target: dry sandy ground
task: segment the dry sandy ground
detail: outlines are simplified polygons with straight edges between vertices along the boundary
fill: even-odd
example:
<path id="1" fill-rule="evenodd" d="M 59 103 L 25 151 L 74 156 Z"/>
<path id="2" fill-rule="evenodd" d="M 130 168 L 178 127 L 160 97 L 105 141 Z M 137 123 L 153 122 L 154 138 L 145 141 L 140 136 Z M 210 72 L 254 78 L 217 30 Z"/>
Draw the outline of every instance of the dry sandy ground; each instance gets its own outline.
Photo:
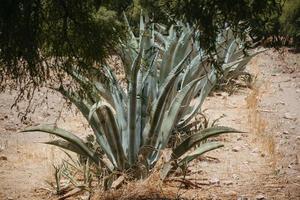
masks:
<path id="1" fill-rule="evenodd" d="M 300 199 L 300 128 L 299 124 L 300 112 L 300 54 L 287 53 L 283 54 L 269 50 L 253 58 L 248 67 L 249 71 L 257 77 L 252 89 L 241 89 L 229 97 L 225 92 L 208 98 L 204 106 L 208 109 L 207 114 L 213 119 L 225 115 L 218 124 L 234 127 L 247 132 L 242 134 L 231 134 L 220 138 L 226 147 L 210 153 L 204 158 L 194 161 L 190 167 L 191 171 L 186 178 L 191 181 L 199 184 L 202 188 L 177 189 L 180 196 L 192 199 L 294 199 Z M 0 94 L 0 199 L 46 199 L 51 198 L 43 188 L 47 188 L 46 180 L 53 180 L 53 169 L 52 164 L 58 162 L 62 154 L 58 149 L 37 143 L 51 139 L 47 134 L 27 133 L 18 133 L 21 129 L 29 125 L 40 123 L 56 123 L 60 126 L 80 134 L 90 132 L 83 118 L 73 110 L 64 109 L 64 102 L 60 96 L 56 94 L 49 93 L 47 99 L 48 105 L 44 104 L 38 105 L 35 113 L 31 114 L 31 119 L 24 124 L 20 122 L 15 109 L 9 109 L 17 92 Z M 46 89 L 37 93 L 35 101 L 39 102 L 46 97 Z M 27 103 L 20 103 L 20 110 L 25 109 Z M 62 117 L 57 120 L 60 113 Z"/>
<path id="2" fill-rule="evenodd" d="M 194 191 L 190 190 L 186 193 L 194 194 L 195 198 L 212 199 L 259 199 L 264 197 L 266 199 L 300 199 L 300 167 L 299 163 L 300 151 L 300 128 L 299 124 L 300 110 L 300 59 L 299 55 L 285 54 L 284 59 L 287 63 L 283 62 L 276 52 L 268 51 L 257 56 L 249 64 L 248 70 L 257 77 L 256 81 L 252 89 L 240 90 L 235 94 L 231 96 L 226 95 L 209 98 L 204 107 L 208 109 L 208 113 L 214 118 L 219 116 L 225 113 L 225 117 L 221 120 L 220 124 L 230 126 L 248 132 L 244 134 L 234 134 L 223 137 L 225 148 L 210 153 L 211 156 L 219 159 L 219 162 L 197 162 L 192 166 L 203 171 L 199 174 L 193 175 L 197 179 L 201 178 L 210 182 L 209 186 L 204 186 L 202 190 Z"/>
<path id="3" fill-rule="evenodd" d="M 43 89 L 35 95 L 34 101 L 37 102 L 35 112 L 29 115 L 31 118 L 22 123 L 15 108 L 11 110 L 10 108 L 15 98 L 16 92 L 0 94 L 0 144 L 1 148 L 0 153 L 0 200 L 11 199 L 28 199 L 37 200 L 45 197 L 45 188 L 50 188 L 46 181 L 54 181 L 54 171 L 53 164 L 59 164 L 61 159 L 64 154 L 57 148 L 40 143 L 51 140 L 53 136 L 43 133 L 20 133 L 19 131 L 28 126 L 42 124 L 52 124 L 56 123 L 59 127 L 63 127 L 75 133 L 82 135 L 90 132 L 85 120 L 74 108 L 70 109 L 66 104 L 65 100 L 59 95 Z M 25 110 L 27 104 L 22 102 L 19 109 L 20 111 Z M 47 97 L 47 104 L 41 101 Z"/>

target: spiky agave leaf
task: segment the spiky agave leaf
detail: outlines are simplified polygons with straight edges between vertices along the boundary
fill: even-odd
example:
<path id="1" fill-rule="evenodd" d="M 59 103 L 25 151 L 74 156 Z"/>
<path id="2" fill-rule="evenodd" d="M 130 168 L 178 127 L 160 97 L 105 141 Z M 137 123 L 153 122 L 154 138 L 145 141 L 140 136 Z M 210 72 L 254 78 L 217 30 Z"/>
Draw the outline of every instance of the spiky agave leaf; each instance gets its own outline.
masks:
<path id="1" fill-rule="evenodd" d="M 185 125 L 189 122 L 190 122 L 193 117 L 199 112 L 205 99 L 208 95 L 212 89 L 215 85 L 216 81 L 217 81 L 216 74 L 215 70 L 212 70 L 205 78 L 201 80 L 198 85 L 201 90 L 200 89 L 200 94 L 195 98 L 194 99 L 195 102 L 193 106 L 189 109 L 187 109 L 177 126 L 180 127 L 184 126 Z"/>
<path id="2" fill-rule="evenodd" d="M 183 89 L 179 91 L 173 100 L 171 104 L 169 109 L 164 113 L 164 116 L 162 120 L 162 125 L 160 129 L 161 130 L 157 130 L 160 137 L 159 138 L 158 143 L 162 143 L 160 148 L 164 148 L 167 144 L 172 131 L 174 127 L 178 122 L 178 115 L 185 100 L 193 90 L 198 82 L 201 78 L 198 79 L 196 79 L 188 84 Z M 152 139 L 156 140 L 155 138 Z"/>
<path id="3" fill-rule="evenodd" d="M 160 177 L 163 181 L 167 176 L 169 176 L 171 172 L 171 170 L 175 171 L 177 167 L 186 168 L 189 163 L 190 162 L 207 152 L 223 147 L 225 145 L 215 142 L 209 142 L 202 144 L 191 153 L 190 153 L 183 158 L 179 160 L 176 159 L 176 162 L 174 162 L 174 158 L 165 163 L 164 164 L 160 172 Z M 175 165 L 173 164 L 176 163 Z"/>
<path id="4" fill-rule="evenodd" d="M 94 132 L 95 136 L 96 136 L 96 140 L 102 148 L 106 154 L 113 162 L 115 164 L 114 160 L 115 160 L 111 152 L 111 150 L 108 144 L 107 140 L 103 134 L 103 131 L 101 126 L 99 126 L 99 120 L 97 116 L 94 116 L 90 118 L 89 117 L 92 105 L 91 103 L 88 103 L 86 99 L 80 99 L 80 96 L 75 92 L 71 93 L 70 91 L 66 91 L 62 86 L 58 90 L 60 93 L 68 99 L 78 108 L 89 123 Z"/>
<path id="5" fill-rule="evenodd" d="M 180 157 L 188 151 L 198 143 L 210 137 L 211 137 L 226 133 L 241 133 L 243 132 L 232 128 L 221 126 L 214 126 L 216 127 L 212 127 L 204 129 L 192 135 L 187 138 L 174 149 L 172 154 L 175 159 L 176 157 L 176 159 Z"/>
<path id="6" fill-rule="evenodd" d="M 100 124 L 99 124 L 103 129 L 104 133 L 106 137 L 114 158 L 115 158 L 117 163 L 117 167 L 121 169 L 124 169 L 126 162 L 126 160 L 124 152 L 122 146 L 121 138 L 121 134 L 119 134 L 119 130 L 118 125 L 116 121 L 114 113 L 108 105 L 102 105 L 96 109 L 96 113 L 98 117 L 100 120 Z"/>
<path id="7" fill-rule="evenodd" d="M 201 155 L 205 153 L 213 150 L 224 146 L 224 145 L 219 143 L 213 142 L 209 142 L 204 144 L 203 144 L 194 151 L 186 156 L 181 160 L 179 161 L 178 165 L 181 166 L 187 165 L 187 164 Z"/>
<path id="8" fill-rule="evenodd" d="M 97 158 L 96 154 L 89 149 L 82 139 L 75 135 L 63 129 L 55 127 L 54 125 L 38 125 L 40 126 L 30 127 L 25 129 L 21 132 L 36 132 L 36 131 L 49 133 L 62 138 L 78 147 L 84 154 L 97 164 L 101 163 L 100 162 L 106 166 L 109 170 L 113 170 L 109 168 L 109 164 L 104 161 L 98 157 Z"/>
<path id="9" fill-rule="evenodd" d="M 136 127 L 137 97 L 137 78 L 139 70 L 141 66 L 142 57 L 143 51 L 143 47 L 141 44 L 139 51 L 139 52 L 134 61 L 131 68 L 132 72 L 131 79 L 130 77 L 129 91 L 128 112 L 128 129 L 129 139 L 128 156 L 129 164 L 132 165 L 135 161 L 137 157 L 138 149 L 140 144 L 138 144 L 138 139 L 136 133 Z"/>
<path id="10" fill-rule="evenodd" d="M 124 66 L 124 70 L 126 74 L 126 78 L 128 79 L 131 75 L 131 69 L 130 69 L 132 62 L 133 64 L 134 59 L 138 53 L 139 43 L 135 36 L 133 32 L 126 16 L 124 12 L 123 15 L 125 23 L 129 36 L 128 35 L 128 40 L 124 41 L 121 41 L 120 51 L 121 57 L 123 61 Z"/>
<path id="11" fill-rule="evenodd" d="M 162 121 L 158 123 L 155 129 L 151 139 L 150 146 L 154 146 L 155 148 L 159 150 L 165 147 L 168 142 L 173 129 L 177 122 L 178 114 L 184 101 L 192 91 L 199 80 L 198 78 L 190 83 L 181 90 L 178 93 L 172 101 L 171 105 L 170 106 L 163 114 Z M 151 164 L 155 161 L 158 154 L 157 150 L 155 153 L 154 151 L 149 159 Z M 166 97 L 169 98 L 171 97 Z"/>
<path id="12" fill-rule="evenodd" d="M 185 57 L 170 73 L 164 82 L 161 89 L 159 96 L 153 103 L 153 108 L 151 111 L 150 115 L 153 116 L 147 123 L 144 129 L 143 134 L 144 144 L 148 146 L 151 142 L 154 131 L 156 127 L 161 120 L 163 116 L 164 106 L 167 106 L 164 102 L 166 98 L 171 90 L 172 87 L 174 87 L 174 83 L 176 79 L 183 69 L 184 67 L 184 63 L 190 54 L 191 52 L 185 56 Z"/>
<path id="13" fill-rule="evenodd" d="M 223 77 L 221 78 L 226 79 L 228 79 L 237 78 L 244 70 L 246 66 L 252 58 L 260 53 L 265 51 L 265 49 L 263 50 L 259 50 L 255 52 L 250 53 L 250 55 L 245 56 L 238 59 L 236 59 L 228 63 L 223 64 L 222 67 L 222 68 L 224 72 L 222 75 Z"/>
<path id="14" fill-rule="evenodd" d="M 44 144 L 47 144 L 59 147 L 63 149 L 65 149 L 73 152 L 83 156 L 86 156 L 85 152 L 83 151 L 79 148 L 75 144 L 65 140 L 57 139 L 58 140 L 47 141 L 49 142 L 44 142 Z"/>

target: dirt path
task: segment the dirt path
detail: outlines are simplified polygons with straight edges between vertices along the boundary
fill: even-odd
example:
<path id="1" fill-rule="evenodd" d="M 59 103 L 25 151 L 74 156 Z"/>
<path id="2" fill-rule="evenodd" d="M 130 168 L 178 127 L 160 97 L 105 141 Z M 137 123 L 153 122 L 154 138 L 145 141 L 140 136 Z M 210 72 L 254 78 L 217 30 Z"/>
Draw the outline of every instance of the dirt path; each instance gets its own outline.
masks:
<path id="1" fill-rule="evenodd" d="M 212 120 L 224 114 L 225 116 L 219 124 L 233 127 L 248 132 L 243 134 L 234 134 L 221 137 L 226 147 L 210 153 L 208 155 L 219 159 L 219 161 L 197 161 L 192 165 L 195 171 L 201 171 L 191 176 L 197 180 L 203 180 L 203 189 L 191 190 L 187 191 L 186 196 L 200 199 L 300 199 L 300 167 L 299 163 L 300 149 L 300 128 L 299 124 L 300 114 L 300 59 L 299 55 L 289 54 L 284 55 L 285 59 L 289 63 L 284 63 L 277 53 L 270 50 L 265 53 L 258 55 L 249 63 L 248 70 L 257 77 L 252 89 L 239 90 L 236 94 L 229 96 L 225 93 L 220 96 L 211 97 L 206 103 L 204 107 L 208 109 L 208 113 Z"/>
<path id="2" fill-rule="evenodd" d="M 220 137 L 225 147 L 209 154 L 200 160 L 193 162 L 191 169 L 190 178 L 202 183 L 202 189 L 178 190 L 179 194 L 197 199 L 264 199 L 300 199 L 300 169 L 299 165 L 300 147 L 300 128 L 299 124 L 300 110 L 300 55 L 290 53 L 284 54 L 285 62 L 279 59 L 279 54 L 270 50 L 257 56 L 249 63 L 249 71 L 258 77 L 252 89 L 243 89 L 230 96 L 225 93 L 209 98 L 204 107 L 208 109 L 207 113 L 212 120 L 224 114 L 219 124 L 232 127 L 249 132 L 241 134 L 233 134 Z M 53 180 L 53 170 L 52 166 L 61 156 L 60 151 L 42 144 L 37 144 L 32 142 L 47 141 L 50 137 L 45 134 L 29 134 L 15 133 L 28 125 L 39 123 L 54 123 L 63 106 L 62 98 L 54 94 L 48 94 L 48 107 L 44 104 L 37 109 L 30 120 L 24 124 L 20 122 L 15 111 L 9 109 L 13 101 L 14 94 L 0 94 L 0 144 L 2 148 L 0 152 L 0 199 L 38 199 L 47 198 L 46 192 L 40 188 L 46 188 L 45 180 Z M 62 111 L 62 118 L 58 121 L 58 125 L 66 129 L 81 133 L 89 132 L 84 121 L 80 115 L 76 115 L 74 109 Z M 36 99 L 43 99 L 45 91 L 37 93 Z M 25 104 L 21 104 L 19 109 L 24 109 Z"/>

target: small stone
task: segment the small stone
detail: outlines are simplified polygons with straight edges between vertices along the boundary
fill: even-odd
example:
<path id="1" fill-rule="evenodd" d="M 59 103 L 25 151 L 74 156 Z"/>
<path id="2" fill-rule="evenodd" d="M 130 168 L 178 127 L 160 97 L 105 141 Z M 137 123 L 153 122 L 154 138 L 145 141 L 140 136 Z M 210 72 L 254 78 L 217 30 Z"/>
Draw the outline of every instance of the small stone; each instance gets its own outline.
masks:
<path id="1" fill-rule="evenodd" d="M 213 194 L 210 194 L 209 197 L 209 199 L 214 200 L 220 200 L 220 199 L 217 195 Z"/>
<path id="2" fill-rule="evenodd" d="M 294 120 L 298 119 L 297 118 L 289 113 L 285 113 L 284 116 L 285 119 Z"/>
<path id="3" fill-rule="evenodd" d="M 231 150 L 234 152 L 239 152 L 240 151 L 240 147 L 235 147 Z"/>
<path id="4" fill-rule="evenodd" d="M 257 200 L 265 200 L 267 198 L 263 197 L 265 196 L 261 194 L 259 195 L 258 195 L 254 198 Z"/>
<path id="5" fill-rule="evenodd" d="M 241 196 L 236 199 L 238 200 L 249 200 L 249 198 L 245 196 Z"/>
<path id="6" fill-rule="evenodd" d="M 300 136 L 297 136 L 296 139 L 299 140 L 300 140 Z"/>
<path id="7" fill-rule="evenodd" d="M 212 184 L 208 181 L 202 180 L 204 181 L 198 181 L 197 183 L 201 185 L 210 185 Z"/>
<path id="8" fill-rule="evenodd" d="M 226 185 L 233 185 L 233 182 L 231 181 L 223 181 L 223 184 Z"/>
<path id="9" fill-rule="evenodd" d="M 14 200 L 14 198 L 12 197 L 8 197 L 7 200 Z"/>
<path id="10" fill-rule="evenodd" d="M 252 153 L 258 153 L 260 151 L 258 150 L 260 149 L 256 148 L 252 150 Z"/>
<path id="11" fill-rule="evenodd" d="M 228 97 L 228 93 L 224 92 L 222 92 L 221 95 L 223 99 L 227 97 Z"/>
<path id="12" fill-rule="evenodd" d="M 8 160 L 6 156 L 0 156 L 0 160 L 7 161 Z"/>
<path id="13" fill-rule="evenodd" d="M 219 185 L 220 184 L 220 180 L 217 178 L 212 178 L 210 181 L 211 184 L 215 184 Z"/>
<path id="14" fill-rule="evenodd" d="M 261 157 L 265 157 L 265 154 L 263 153 L 261 153 Z"/>
<path id="15" fill-rule="evenodd" d="M 225 193 L 227 196 L 231 196 L 236 197 L 237 196 L 237 192 L 233 191 L 228 191 Z"/>
<path id="16" fill-rule="evenodd" d="M 4 146 L 0 145 L 0 152 L 1 152 L 6 148 Z"/>
<path id="17" fill-rule="evenodd" d="M 89 192 L 85 192 L 80 198 L 82 200 L 89 200 L 90 198 L 90 193 Z"/>
<path id="18" fill-rule="evenodd" d="M 283 131 L 283 135 L 284 133 L 286 135 L 290 133 L 287 131 Z"/>
<path id="19" fill-rule="evenodd" d="M 236 174 L 234 174 L 232 175 L 233 179 L 238 180 L 239 180 L 239 176 Z"/>

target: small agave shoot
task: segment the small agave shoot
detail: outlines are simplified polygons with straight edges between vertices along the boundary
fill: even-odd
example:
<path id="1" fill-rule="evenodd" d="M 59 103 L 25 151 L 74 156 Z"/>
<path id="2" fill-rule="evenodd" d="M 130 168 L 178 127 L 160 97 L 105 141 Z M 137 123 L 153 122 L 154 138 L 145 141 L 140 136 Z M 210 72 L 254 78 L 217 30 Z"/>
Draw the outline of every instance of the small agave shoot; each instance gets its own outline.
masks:
<path id="1" fill-rule="evenodd" d="M 148 174 L 160 157 L 160 153 L 167 145 L 175 129 L 183 129 L 188 127 L 194 117 L 199 111 L 205 99 L 217 81 L 216 69 L 210 61 L 209 57 L 204 54 L 193 39 L 195 32 L 191 27 L 180 24 L 176 26 L 171 26 L 168 31 L 164 30 L 164 27 L 156 24 L 144 23 L 145 18 L 141 17 L 139 38 L 135 36 L 128 25 L 129 38 L 120 45 L 120 54 L 128 83 L 127 89 L 121 87 L 112 69 L 105 64 L 99 69 L 94 68 L 94 74 L 100 75 L 92 78 L 79 73 L 75 67 L 71 70 L 66 71 L 78 84 L 85 93 L 84 97 L 76 91 L 69 90 L 62 86 L 57 89 L 62 95 L 70 100 L 80 111 L 89 123 L 95 135 L 96 141 L 104 155 L 99 156 L 96 152 L 87 146 L 83 139 L 63 129 L 49 125 L 44 125 L 27 128 L 24 132 L 35 131 L 40 131 L 49 133 L 62 138 L 48 143 L 87 157 L 99 166 L 103 167 L 110 173 L 117 171 L 134 171 L 133 176 L 137 178 L 141 178 Z M 172 166 L 182 166 L 204 153 L 223 146 L 222 144 L 207 141 L 208 138 L 224 133 L 240 132 L 232 128 L 216 126 L 198 131 L 184 140 L 178 145 L 173 147 L 171 160 L 177 164 Z M 251 58 L 243 55 L 241 42 L 235 40 L 231 31 L 227 28 L 221 36 L 217 44 L 218 52 L 215 58 L 223 63 L 222 68 L 227 74 L 234 69 L 242 68 Z M 200 146 L 190 152 L 199 142 L 202 142 Z M 96 77 L 103 77 L 104 74 L 105 80 Z M 162 32 L 168 32 L 168 34 L 162 34 Z"/>

